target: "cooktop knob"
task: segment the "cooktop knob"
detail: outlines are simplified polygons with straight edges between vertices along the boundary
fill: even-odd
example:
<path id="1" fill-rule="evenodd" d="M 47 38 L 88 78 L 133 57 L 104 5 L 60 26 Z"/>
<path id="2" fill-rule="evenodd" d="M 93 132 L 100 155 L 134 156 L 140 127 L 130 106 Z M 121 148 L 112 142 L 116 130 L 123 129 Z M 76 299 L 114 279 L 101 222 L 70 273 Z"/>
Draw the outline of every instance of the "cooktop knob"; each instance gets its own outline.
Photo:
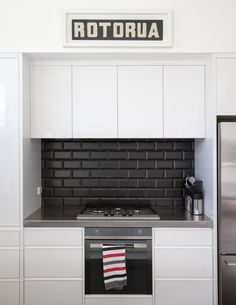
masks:
<path id="1" fill-rule="evenodd" d="M 122 213 L 122 216 L 126 216 L 126 212 L 124 210 Z"/>
<path id="2" fill-rule="evenodd" d="M 108 211 L 104 211 L 104 216 L 108 216 Z"/>
<path id="3" fill-rule="evenodd" d="M 114 216 L 114 212 L 112 210 L 110 213 L 110 216 Z"/>
<path id="4" fill-rule="evenodd" d="M 128 214 L 129 216 L 133 216 L 133 214 L 130 210 Z"/>

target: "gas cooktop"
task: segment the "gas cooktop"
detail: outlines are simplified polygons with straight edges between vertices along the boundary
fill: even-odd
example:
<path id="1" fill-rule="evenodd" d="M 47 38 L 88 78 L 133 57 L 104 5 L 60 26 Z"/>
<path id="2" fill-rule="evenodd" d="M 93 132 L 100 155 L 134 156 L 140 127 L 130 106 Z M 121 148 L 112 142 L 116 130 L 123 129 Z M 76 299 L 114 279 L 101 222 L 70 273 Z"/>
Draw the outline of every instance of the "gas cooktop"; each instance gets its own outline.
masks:
<path id="1" fill-rule="evenodd" d="M 104 205 L 98 204 L 100 205 L 89 205 L 85 206 L 77 216 L 77 219 L 104 219 L 108 218 L 121 219 L 123 220 L 132 218 L 133 219 L 140 219 L 138 220 L 145 219 L 143 220 L 150 219 L 156 219 L 154 220 L 160 219 L 159 215 L 156 212 L 154 208 L 150 205 L 135 206 L 127 205 L 116 205 L 112 206 Z"/>

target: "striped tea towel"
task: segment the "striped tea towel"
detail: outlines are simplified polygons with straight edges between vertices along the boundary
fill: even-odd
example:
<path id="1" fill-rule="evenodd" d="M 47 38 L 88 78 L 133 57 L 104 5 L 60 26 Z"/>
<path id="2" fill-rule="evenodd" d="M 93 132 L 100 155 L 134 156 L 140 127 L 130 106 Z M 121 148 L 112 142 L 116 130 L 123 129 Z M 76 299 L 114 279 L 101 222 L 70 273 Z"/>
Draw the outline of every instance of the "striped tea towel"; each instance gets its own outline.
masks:
<path id="1" fill-rule="evenodd" d="M 103 271 L 105 288 L 106 290 L 115 289 L 123 289 L 123 287 L 127 285 L 126 262 L 126 258 L 125 247 L 126 246 L 122 245 L 103 244 Z"/>

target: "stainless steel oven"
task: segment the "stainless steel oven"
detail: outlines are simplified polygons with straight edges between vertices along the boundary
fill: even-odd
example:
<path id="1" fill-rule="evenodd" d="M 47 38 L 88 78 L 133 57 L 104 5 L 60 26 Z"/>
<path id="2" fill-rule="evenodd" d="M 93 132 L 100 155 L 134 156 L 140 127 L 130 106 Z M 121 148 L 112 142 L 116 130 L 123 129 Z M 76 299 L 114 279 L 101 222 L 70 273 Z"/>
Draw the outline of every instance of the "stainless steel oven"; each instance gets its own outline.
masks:
<path id="1" fill-rule="evenodd" d="M 85 295 L 102 294 L 133 294 L 152 295 L 152 228 L 85 228 Z M 124 245 L 126 252 L 127 285 L 120 290 L 115 289 L 105 290 L 103 275 L 102 246 L 104 244 Z"/>

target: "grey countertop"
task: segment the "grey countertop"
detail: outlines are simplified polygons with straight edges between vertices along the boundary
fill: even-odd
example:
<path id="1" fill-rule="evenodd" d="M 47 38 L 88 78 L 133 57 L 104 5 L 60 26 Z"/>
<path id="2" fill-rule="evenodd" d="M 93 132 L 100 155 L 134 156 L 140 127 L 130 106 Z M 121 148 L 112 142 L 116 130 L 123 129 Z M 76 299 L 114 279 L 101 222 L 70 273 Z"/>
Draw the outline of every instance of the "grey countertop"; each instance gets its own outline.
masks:
<path id="1" fill-rule="evenodd" d="M 117 220 L 114 218 L 107 218 L 103 220 L 98 220 L 94 219 L 90 220 L 77 220 L 76 218 L 81 208 L 42 208 L 34 212 L 34 213 L 24 220 L 24 226 L 27 227 L 121 227 L 119 226 L 126 227 L 185 227 L 208 228 L 213 228 L 213 221 L 208 217 L 204 215 L 202 216 L 194 216 L 187 212 L 183 209 L 157 209 L 157 213 L 159 214 L 160 218 L 159 220 L 132 220 L 132 218 L 126 218 L 121 220 Z"/>

